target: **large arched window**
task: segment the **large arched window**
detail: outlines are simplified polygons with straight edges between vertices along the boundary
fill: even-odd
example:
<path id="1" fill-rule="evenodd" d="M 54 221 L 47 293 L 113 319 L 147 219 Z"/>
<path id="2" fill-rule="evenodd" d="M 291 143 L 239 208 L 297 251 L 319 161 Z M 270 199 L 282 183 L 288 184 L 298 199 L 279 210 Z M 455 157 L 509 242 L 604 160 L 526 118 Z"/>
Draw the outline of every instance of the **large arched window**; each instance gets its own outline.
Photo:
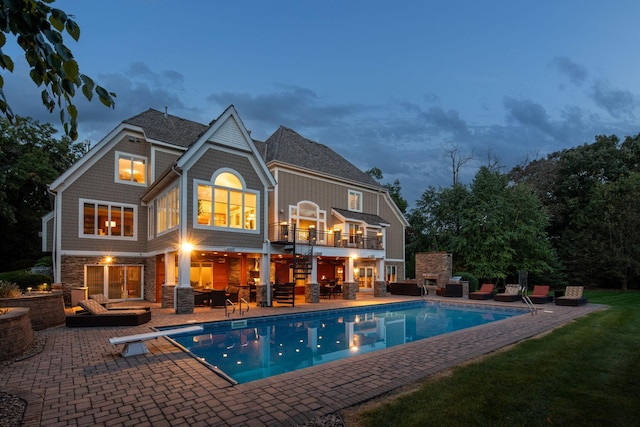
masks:
<path id="1" fill-rule="evenodd" d="M 196 196 L 197 202 L 196 225 L 202 227 L 220 228 L 242 230 L 258 230 L 258 192 L 246 189 L 244 182 L 235 172 L 224 171 L 214 176 L 213 182 L 196 181 Z"/>
<path id="2" fill-rule="evenodd" d="M 307 239 L 308 235 L 310 229 L 315 229 L 316 233 L 316 239 L 317 243 L 325 243 L 326 211 L 320 210 L 318 205 L 309 201 L 300 201 L 294 206 L 289 206 L 289 216 L 291 219 L 292 223 L 296 223 L 300 238 Z"/>

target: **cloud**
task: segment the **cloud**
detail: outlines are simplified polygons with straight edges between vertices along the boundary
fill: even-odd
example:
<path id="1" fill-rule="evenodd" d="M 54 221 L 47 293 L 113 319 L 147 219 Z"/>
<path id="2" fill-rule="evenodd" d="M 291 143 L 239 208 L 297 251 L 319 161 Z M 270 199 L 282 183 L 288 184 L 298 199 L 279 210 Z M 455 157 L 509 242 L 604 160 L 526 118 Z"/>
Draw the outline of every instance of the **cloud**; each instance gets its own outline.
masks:
<path id="1" fill-rule="evenodd" d="M 244 93 L 221 92 L 212 94 L 207 97 L 207 101 L 217 103 L 221 108 L 225 108 L 229 105 L 234 105 L 241 115 L 248 120 L 272 127 L 271 133 L 280 125 L 286 126 L 298 131 L 311 128 L 333 126 L 347 122 L 372 107 L 352 103 L 346 104 L 328 104 L 311 89 L 295 86 L 279 85 L 280 90 L 269 94 L 255 95 Z"/>
<path id="2" fill-rule="evenodd" d="M 551 135 L 553 134 L 553 129 L 548 116 L 543 106 L 530 100 L 520 100 L 509 97 L 504 97 L 503 104 L 507 113 L 507 120 L 512 123 L 526 127 L 537 129 L 546 134 Z"/>
<path id="3" fill-rule="evenodd" d="M 574 62 L 567 57 L 561 56 L 563 57 L 556 57 L 550 62 L 556 69 L 569 78 L 570 81 L 577 86 L 581 86 L 586 80 L 588 76 L 588 73 L 585 67 Z"/>
<path id="4" fill-rule="evenodd" d="M 591 88 L 592 90 L 590 95 L 598 107 L 602 108 L 615 118 L 621 118 L 634 119 L 636 110 L 638 106 L 638 97 L 634 94 L 627 90 L 611 89 L 607 81 L 601 79 L 596 81 Z"/>

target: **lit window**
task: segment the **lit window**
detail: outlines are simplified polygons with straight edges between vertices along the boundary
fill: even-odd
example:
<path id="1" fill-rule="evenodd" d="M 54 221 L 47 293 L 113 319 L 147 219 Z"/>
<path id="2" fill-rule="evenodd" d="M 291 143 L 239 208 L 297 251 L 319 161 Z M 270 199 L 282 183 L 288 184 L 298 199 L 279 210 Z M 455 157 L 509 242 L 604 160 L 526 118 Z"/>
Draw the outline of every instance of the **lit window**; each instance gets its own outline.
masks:
<path id="1" fill-rule="evenodd" d="M 158 233 L 160 233 L 178 226 L 179 224 L 180 209 L 179 202 L 179 188 L 176 186 L 171 189 L 157 199 L 157 225 Z"/>
<path id="2" fill-rule="evenodd" d="M 113 204 L 108 202 L 99 202 L 80 199 L 80 216 L 82 220 L 80 233 L 80 237 L 112 238 L 127 239 L 135 239 L 136 235 L 135 219 L 136 215 L 136 206 L 130 205 Z"/>
<path id="3" fill-rule="evenodd" d="M 211 226 L 215 228 L 222 228 L 244 230 L 258 230 L 258 196 L 257 192 L 246 189 L 239 177 L 230 172 L 222 172 L 215 179 L 214 183 L 199 182 L 195 184 L 197 201 L 196 224 L 203 226 Z"/>
<path id="4" fill-rule="evenodd" d="M 362 212 L 362 193 L 358 191 L 350 190 L 349 189 L 348 196 L 348 209 L 351 211 Z"/>
<path id="5" fill-rule="evenodd" d="M 142 185 L 146 185 L 146 166 L 147 162 L 145 157 L 137 156 L 125 153 L 116 152 L 116 181 L 118 182 Z"/>

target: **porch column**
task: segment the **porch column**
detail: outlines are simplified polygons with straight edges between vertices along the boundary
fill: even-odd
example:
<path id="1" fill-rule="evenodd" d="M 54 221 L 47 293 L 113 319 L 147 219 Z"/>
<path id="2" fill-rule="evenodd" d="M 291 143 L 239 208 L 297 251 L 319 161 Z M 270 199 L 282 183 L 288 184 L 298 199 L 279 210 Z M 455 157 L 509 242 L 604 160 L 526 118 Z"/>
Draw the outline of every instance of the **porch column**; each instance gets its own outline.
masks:
<path id="1" fill-rule="evenodd" d="M 194 312 L 194 296 L 193 289 L 190 285 L 191 254 L 192 246 L 186 243 L 181 246 L 178 258 L 178 276 L 179 282 L 175 289 L 175 307 L 176 314 L 190 314 Z"/>

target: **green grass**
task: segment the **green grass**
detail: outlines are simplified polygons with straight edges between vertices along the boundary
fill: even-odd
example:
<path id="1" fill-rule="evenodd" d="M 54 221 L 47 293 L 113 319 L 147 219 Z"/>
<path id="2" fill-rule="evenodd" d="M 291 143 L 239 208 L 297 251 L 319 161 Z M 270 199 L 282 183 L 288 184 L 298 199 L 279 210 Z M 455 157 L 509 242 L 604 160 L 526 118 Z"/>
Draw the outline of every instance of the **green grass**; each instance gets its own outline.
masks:
<path id="1" fill-rule="evenodd" d="M 420 390 L 360 414 L 359 421 L 362 426 L 552 426 L 640 426 L 640 294 L 636 292 L 618 292 L 594 291 L 585 293 L 591 303 L 609 304 L 610 308 L 579 319 L 542 337 L 525 341 L 511 349 L 486 358 L 479 362 L 455 368 L 451 376 L 425 382 Z"/>

